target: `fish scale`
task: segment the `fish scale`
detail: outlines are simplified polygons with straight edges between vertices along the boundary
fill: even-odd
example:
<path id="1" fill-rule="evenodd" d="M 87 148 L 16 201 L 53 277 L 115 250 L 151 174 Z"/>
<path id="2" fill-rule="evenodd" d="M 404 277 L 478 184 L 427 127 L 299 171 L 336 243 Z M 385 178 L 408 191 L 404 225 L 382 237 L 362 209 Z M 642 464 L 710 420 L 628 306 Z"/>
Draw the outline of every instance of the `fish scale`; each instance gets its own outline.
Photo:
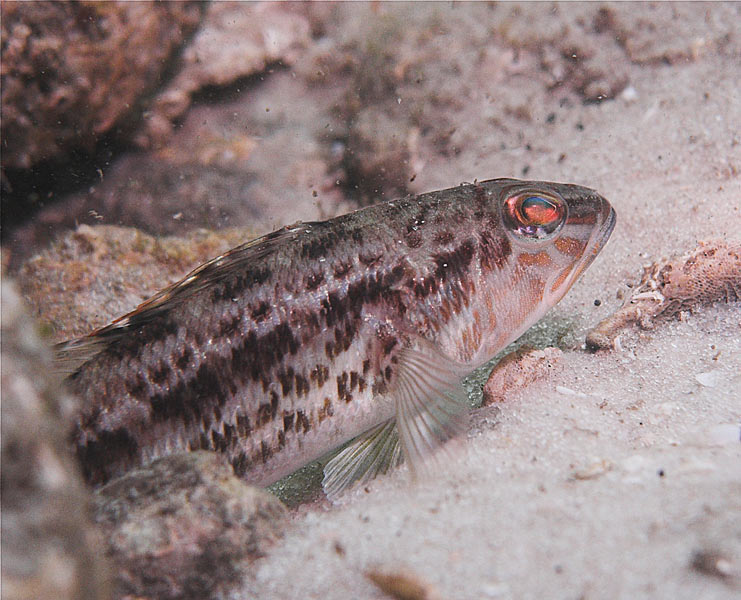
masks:
<path id="1" fill-rule="evenodd" d="M 427 457 L 459 431 L 465 411 L 460 398 L 460 378 L 495 355 L 556 303 L 604 245 L 614 225 L 614 212 L 604 198 L 583 186 L 499 179 L 457 187 L 378 204 L 325 222 L 297 223 L 247 243 L 207 263 L 112 324 L 59 347 L 59 358 L 74 366 L 68 382 L 84 401 L 73 437 L 87 478 L 97 485 L 129 469 L 175 451 L 203 449 L 225 452 L 237 473 L 253 484 L 265 486 L 350 440 L 356 440 L 327 467 L 333 475 L 327 486 L 332 494 L 406 459 L 417 472 Z M 528 230 L 558 226 L 557 232 L 533 238 Z M 535 221 L 513 224 L 507 208 L 518 202 L 516 218 Z M 558 223 L 547 221 L 551 204 L 561 211 Z"/>

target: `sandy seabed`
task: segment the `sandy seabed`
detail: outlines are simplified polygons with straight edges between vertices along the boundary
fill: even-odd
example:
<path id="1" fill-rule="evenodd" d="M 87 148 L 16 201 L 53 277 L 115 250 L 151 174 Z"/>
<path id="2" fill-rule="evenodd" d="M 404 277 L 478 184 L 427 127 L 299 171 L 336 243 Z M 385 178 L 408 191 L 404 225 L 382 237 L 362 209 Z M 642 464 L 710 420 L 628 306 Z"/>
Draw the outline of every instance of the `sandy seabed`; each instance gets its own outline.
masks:
<path id="1" fill-rule="evenodd" d="M 661 257 L 694 249 L 700 239 L 741 240 L 741 71 L 738 50 L 728 56 L 709 50 L 701 59 L 628 65 L 629 85 L 611 101 L 577 106 L 553 126 L 546 125 L 549 99 L 534 93 L 525 97 L 534 119 L 514 124 L 523 139 L 539 149 L 527 157 L 527 178 L 578 182 L 599 190 L 615 207 L 619 221 L 609 244 L 564 300 L 538 325 L 540 334 L 554 338 L 567 321 L 574 348 L 565 352 L 563 372 L 513 394 L 498 406 L 475 410 L 468 438 L 433 479 L 411 484 L 405 469 L 344 497 L 339 506 L 300 510 L 282 546 L 262 562 L 247 589 L 256 597 L 341 599 L 386 597 L 363 575 L 368 570 L 413 572 L 444 598 L 728 598 L 739 595 L 739 575 L 724 577 L 697 568 L 703 557 L 719 555 L 737 563 L 741 558 L 741 311 L 738 303 L 704 308 L 684 320 L 668 322 L 643 335 L 626 335 L 621 350 L 589 355 L 579 344 L 588 329 L 621 305 L 617 292 L 640 278 L 641 266 Z M 416 180 L 429 190 L 459 181 L 510 175 L 523 163 L 524 145 L 502 150 L 497 133 L 480 122 L 490 90 L 474 90 L 470 110 L 462 111 L 479 126 L 480 136 L 452 160 L 426 164 Z M 686 44 L 709 42 L 717 32 L 710 17 L 700 21 L 701 11 L 727 10 L 738 18 L 737 5 L 694 5 L 693 37 Z M 656 27 L 658 41 L 674 35 L 676 22 Z M 567 25 L 574 16 L 563 6 L 554 18 Z M 441 13 L 469 10 L 468 4 L 440 7 Z"/>
<path id="2" fill-rule="evenodd" d="M 594 188 L 613 203 L 618 221 L 610 242 L 569 293 L 527 336 L 540 347 L 556 345 L 564 351 L 559 372 L 510 394 L 502 403 L 474 410 L 467 437 L 455 445 L 433 476 L 412 483 L 405 468 L 342 496 L 334 506 L 323 499 L 297 505 L 284 540 L 260 561 L 236 598 L 293 598 L 331 600 L 388 597 L 367 578 L 368 571 L 411 574 L 429 587 L 431 597 L 451 599 L 508 598 L 738 598 L 741 590 L 741 307 L 738 302 L 710 305 L 646 331 L 627 330 L 617 349 L 591 354 L 582 345 L 587 331 L 620 307 L 647 263 L 693 250 L 701 240 L 741 241 L 741 4 L 727 3 L 345 4 L 307 57 L 253 82 L 248 94 L 193 108 L 170 142 L 187 158 L 159 152 L 177 166 L 199 152 L 183 136 L 205 137 L 199 126 L 207 123 L 215 138 L 239 124 L 253 136 L 242 140 L 247 173 L 239 162 L 232 185 L 251 190 L 256 204 L 245 211 L 225 184 L 231 225 L 250 225 L 258 233 L 288 222 L 329 217 L 369 201 L 377 181 L 382 194 L 418 193 L 496 177 L 571 182 Z M 360 152 L 364 143 L 390 159 L 374 169 L 346 157 L 340 161 L 358 182 L 373 180 L 368 189 L 332 188 L 304 184 L 329 174 L 323 143 L 333 152 Z M 206 198 L 216 195 L 202 171 L 217 172 L 211 152 L 191 174 Z M 112 186 L 111 203 L 119 197 L 114 166 L 99 187 Z M 171 233 L 181 222 L 168 214 L 165 227 L 149 233 Z M 147 228 L 143 215 L 120 223 Z M 361 105 L 345 89 L 365 90 Z M 184 178 L 165 178 L 167 193 Z M 359 126 L 365 121 L 378 124 L 380 133 Z M 102 324 L 121 313 L 100 315 Z M 171 212 L 181 216 L 177 196 Z"/>

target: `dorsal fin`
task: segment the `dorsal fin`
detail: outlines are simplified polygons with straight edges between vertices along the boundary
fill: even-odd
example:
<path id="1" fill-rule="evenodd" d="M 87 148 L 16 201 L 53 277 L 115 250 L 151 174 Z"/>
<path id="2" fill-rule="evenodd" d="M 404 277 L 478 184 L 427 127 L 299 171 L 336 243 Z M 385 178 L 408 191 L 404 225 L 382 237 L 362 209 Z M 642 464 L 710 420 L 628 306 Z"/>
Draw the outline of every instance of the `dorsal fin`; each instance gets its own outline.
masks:
<path id="1" fill-rule="evenodd" d="M 55 346 L 56 362 L 59 371 L 72 374 L 85 362 L 94 356 L 109 344 L 116 341 L 128 331 L 150 321 L 200 291 L 220 281 L 239 270 L 263 259 L 285 244 L 310 231 L 314 223 L 298 222 L 233 248 L 199 266 L 179 281 L 165 288 L 139 305 L 136 309 L 85 336 L 60 343 Z"/>

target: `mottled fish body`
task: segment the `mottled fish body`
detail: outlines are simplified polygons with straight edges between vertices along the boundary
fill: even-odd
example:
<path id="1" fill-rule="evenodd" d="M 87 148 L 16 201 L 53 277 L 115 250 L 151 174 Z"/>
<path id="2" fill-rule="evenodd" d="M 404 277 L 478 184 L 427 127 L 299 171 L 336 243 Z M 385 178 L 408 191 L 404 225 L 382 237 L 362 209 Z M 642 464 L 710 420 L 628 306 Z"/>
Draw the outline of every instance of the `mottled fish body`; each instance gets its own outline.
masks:
<path id="1" fill-rule="evenodd" d="M 209 262 L 114 323 L 59 348 L 63 358 L 85 357 L 68 380 L 84 402 L 73 438 L 88 480 L 99 484 L 131 468 L 179 450 L 209 449 L 225 453 L 238 474 L 255 485 L 267 485 L 354 438 L 326 467 L 325 488 L 332 495 L 356 481 L 365 480 L 406 458 L 413 470 L 463 426 L 467 406 L 460 378 L 490 359 L 555 305 L 606 243 L 616 218 L 608 202 L 590 189 L 573 185 L 500 179 L 471 184 L 378 204 L 328 221 L 295 224 L 238 247 Z"/>

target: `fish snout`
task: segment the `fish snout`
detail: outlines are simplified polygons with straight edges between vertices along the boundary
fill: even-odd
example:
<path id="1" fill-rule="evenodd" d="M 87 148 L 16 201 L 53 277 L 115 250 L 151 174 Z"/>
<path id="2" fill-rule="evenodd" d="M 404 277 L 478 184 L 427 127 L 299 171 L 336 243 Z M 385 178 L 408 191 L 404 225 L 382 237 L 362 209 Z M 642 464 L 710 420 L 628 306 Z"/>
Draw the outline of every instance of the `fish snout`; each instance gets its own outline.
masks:
<path id="1" fill-rule="evenodd" d="M 601 227 L 599 227 L 598 234 L 594 248 L 594 254 L 598 253 L 605 245 L 609 239 L 616 224 L 616 213 L 614 209 L 611 205 L 608 200 L 600 196 L 601 201 L 600 214 Z"/>

